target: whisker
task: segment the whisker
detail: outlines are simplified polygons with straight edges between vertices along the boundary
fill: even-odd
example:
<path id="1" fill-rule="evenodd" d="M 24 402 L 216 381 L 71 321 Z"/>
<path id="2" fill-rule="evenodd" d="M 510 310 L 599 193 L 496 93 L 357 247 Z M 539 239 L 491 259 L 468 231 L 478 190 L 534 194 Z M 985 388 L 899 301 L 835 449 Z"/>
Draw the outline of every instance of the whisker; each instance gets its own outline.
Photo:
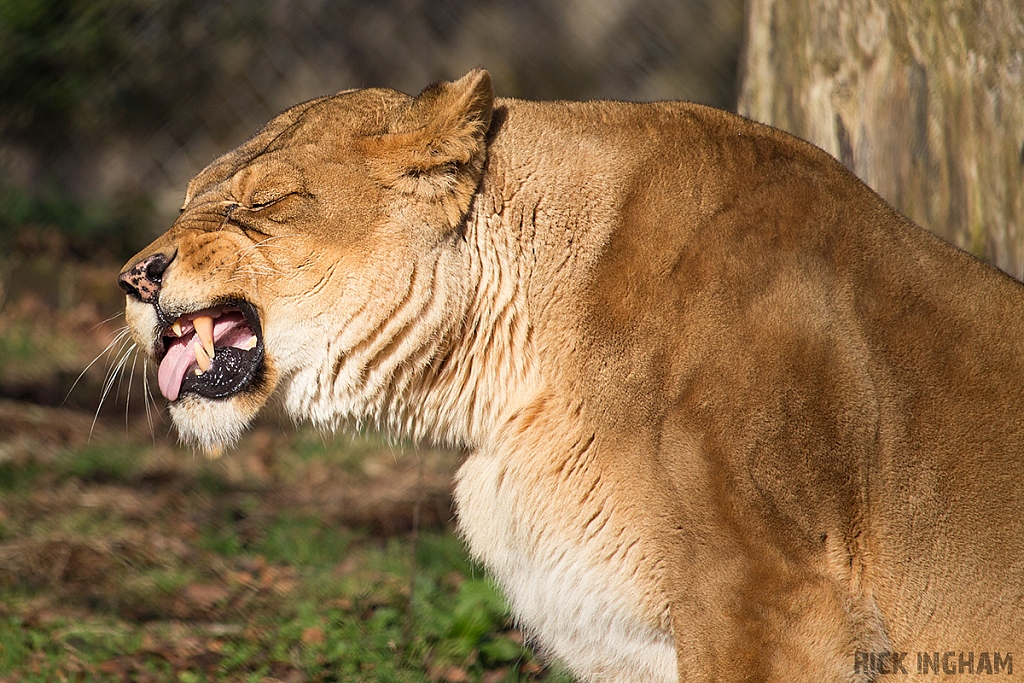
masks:
<path id="1" fill-rule="evenodd" d="M 292 248 L 281 245 L 272 245 L 268 243 L 274 240 L 295 237 L 295 234 L 287 234 L 285 235 L 280 235 L 267 237 L 266 239 L 254 243 L 244 248 L 240 253 L 243 254 L 249 251 L 261 248 L 275 248 L 284 249 L 288 251 L 295 252 Z"/>
<path id="2" fill-rule="evenodd" d="M 237 277 L 243 275 L 249 275 L 253 276 L 260 275 L 274 276 L 280 274 L 279 270 L 264 268 L 253 268 L 238 268 L 234 270 L 232 277 Z"/>
<path id="3" fill-rule="evenodd" d="M 284 245 L 274 244 L 270 244 L 270 240 L 276 240 L 285 238 L 294 237 L 295 235 L 290 234 L 269 237 L 261 241 L 247 246 L 240 251 L 236 259 L 236 263 L 239 264 L 248 255 L 255 252 L 260 252 L 266 261 L 273 264 L 273 259 L 269 252 L 274 249 L 281 250 L 289 254 L 296 255 L 299 253 L 294 249 Z"/>
<path id="4" fill-rule="evenodd" d="M 143 358 L 143 372 L 142 370 L 144 404 L 146 412 L 146 417 L 154 444 L 156 443 L 154 426 L 152 416 L 150 409 L 150 388 L 148 382 L 149 357 L 145 356 Z M 137 350 L 137 355 L 142 350 Z M 155 398 L 153 401 L 155 408 Z"/>
<path id="5" fill-rule="evenodd" d="M 97 410 L 98 411 L 113 385 L 120 375 L 126 361 L 130 347 L 126 353 L 123 345 L 118 351 L 105 376 L 101 390 L 101 394 L 100 405 Z"/>
<path id="6" fill-rule="evenodd" d="M 129 424 L 129 411 L 131 392 L 135 370 L 138 359 L 138 349 L 136 348 L 133 356 L 131 370 L 129 374 L 128 388 L 127 388 L 125 408 L 125 426 L 127 431 Z"/>
<path id="7" fill-rule="evenodd" d="M 91 440 L 99 414 L 112 386 L 122 372 L 127 361 L 128 356 L 137 346 L 133 343 L 122 355 L 123 345 L 117 353 L 121 354 L 112 366 L 104 383 L 99 403 L 94 415 L 89 434 L 89 442 Z"/>
<path id="8" fill-rule="evenodd" d="M 115 396 L 119 395 L 121 391 L 125 374 L 122 370 L 119 374 Z M 127 354 L 134 350 L 134 344 L 132 347 L 128 348 L 128 350 L 125 354 L 125 361 L 127 361 Z M 129 384 L 128 389 L 130 394 L 131 379 L 129 377 Z"/>
<path id="9" fill-rule="evenodd" d="M 81 379 L 92 366 L 103 357 L 109 353 L 114 345 L 123 340 L 124 337 L 130 333 L 129 328 L 126 326 L 121 328 L 114 337 L 100 353 L 87 365 L 76 379 L 61 404 L 63 406 Z"/>
<path id="10" fill-rule="evenodd" d="M 233 282 L 241 280 L 254 280 L 262 276 L 269 277 L 274 277 L 280 275 L 282 271 L 268 270 L 244 269 L 238 269 L 227 278 L 226 282 Z"/>
<path id="11" fill-rule="evenodd" d="M 244 247 L 239 253 L 240 256 L 252 251 L 262 250 L 277 249 L 287 251 L 292 253 L 296 253 L 295 249 L 284 245 L 268 244 L 264 240 L 264 242 L 257 243 Z"/>
<path id="12" fill-rule="evenodd" d="M 255 273 L 236 273 L 226 280 L 227 283 L 232 283 L 238 281 L 255 280 L 259 278 L 261 274 Z"/>
<path id="13" fill-rule="evenodd" d="M 232 269 L 233 271 L 230 280 L 243 275 L 254 276 L 262 275 L 269 276 L 275 276 L 281 273 L 280 269 L 270 267 L 266 266 L 253 264 L 245 267 L 237 267 Z M 212 275 L 222 270 L 230 267 L 229 266 L 219 266 L 211 271 Z"/>
<path id="14" fill-rule="evenodd" d="M 277 266 L 272 264 L 272 262 L 260 263 L 256 263 L 251 261 L 244 264 L 236 262 L 235 264 L 223 264 L 215 267 L 211 272 L 216 272 L 224 269 L 243 270 L 247 269 L 258 270 L 262 270 L 268 272 L 275 272 L 280 270 Z"/>
<path id="15" fill-rule="evenodd" d="M 122 310 L 115 314 L 100 322 L 96 324 L 89 330 L 90 332 L 94 331 L 101 326 L 115 319 L 124 315 L 124 311 Z M 126 327 L 121 329 L 128 329 Z"/>
<path id="16" fill-rule="evenodd" d="M 118 363 L 123 357 L 123 353 L 129 344 L 134 348 L 134 343 L 128 338 L 122 338 L 121 344 L 115 353 L 113 352 L 114 360 L 108 367 L 104 379 L 104 384 L 112 380 L 116 373 L 116 368 Z"/>
<path id="17" fill-rule="evenodd" d="M 250 269 L 255 270 L 262 270 L 270 272 L 275 272 L 281 269 L 271 262 L 259 263 L 250 262 L 244 265 L 238 264 L 235 269 L 238 270 Z"/>

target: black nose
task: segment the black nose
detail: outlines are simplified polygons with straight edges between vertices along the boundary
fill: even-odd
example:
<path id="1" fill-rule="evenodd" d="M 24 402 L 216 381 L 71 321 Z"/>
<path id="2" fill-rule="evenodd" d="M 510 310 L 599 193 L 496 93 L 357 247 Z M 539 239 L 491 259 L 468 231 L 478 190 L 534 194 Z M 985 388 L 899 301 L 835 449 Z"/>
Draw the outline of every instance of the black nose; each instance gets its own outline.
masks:
<path id="1" fill-rule="evenodd" d="M 144 303 L 154 303 L 160 290 L 163 275 L 173 258 L 160 253 L 156 253 L 140 261 L 120 274 L 118 280 L 120 287 L 130 295 Z"/>

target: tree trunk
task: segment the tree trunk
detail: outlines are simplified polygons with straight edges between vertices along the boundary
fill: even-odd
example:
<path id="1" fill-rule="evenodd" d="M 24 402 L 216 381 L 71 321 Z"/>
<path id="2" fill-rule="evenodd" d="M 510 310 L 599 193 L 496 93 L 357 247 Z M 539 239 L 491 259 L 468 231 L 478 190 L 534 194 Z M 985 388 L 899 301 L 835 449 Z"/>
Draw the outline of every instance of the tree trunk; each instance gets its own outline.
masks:
<path id="1" fill-rule="evenodd" d="M 827 150 L 901 211 L 926 228 L 1021 279 L 1024 270 L 1024 6 L 1016 0 L 748 0 L 746 48 L 738 107 L 743 115 L 787 130 Z"/>

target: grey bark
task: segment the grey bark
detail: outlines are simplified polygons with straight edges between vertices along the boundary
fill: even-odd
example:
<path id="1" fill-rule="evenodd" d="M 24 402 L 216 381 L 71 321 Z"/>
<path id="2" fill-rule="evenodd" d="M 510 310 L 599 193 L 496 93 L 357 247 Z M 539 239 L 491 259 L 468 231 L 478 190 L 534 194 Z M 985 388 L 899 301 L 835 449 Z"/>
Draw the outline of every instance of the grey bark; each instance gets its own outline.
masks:
<path id="1" fill-rule="evenodd" d="M 1016 0 L 748 0 L 746 45 L 738 106 L 741 114 L 786 130 L 812 142 L 832 154 L 892 204 L 922 226 L 1021 279 L 1024 274 L 1024 2 Z"/>

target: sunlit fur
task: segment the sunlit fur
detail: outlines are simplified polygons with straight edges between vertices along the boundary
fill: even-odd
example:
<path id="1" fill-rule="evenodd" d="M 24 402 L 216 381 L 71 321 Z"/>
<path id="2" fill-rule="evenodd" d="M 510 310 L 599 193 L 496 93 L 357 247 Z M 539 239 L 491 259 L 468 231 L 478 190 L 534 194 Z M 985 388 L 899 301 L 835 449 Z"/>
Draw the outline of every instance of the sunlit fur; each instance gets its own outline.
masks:
<path id="1" fill-rule="evenodd" d="M 539 103 L 494 99 L 488 74 L 479 70 L 411 97 L 388 90 L 352 91 L 296 106 L 192 179 L 179 221 L 126 266 L 159 253 L 171 261 L 160 282 L 159 303 L 165 319 L 235 299 L 250 302 L 260 317 L 267 360 L 255 383 L 226 400 L 181 396 L 170 408 L 181 439 L 210 451 L 232 443 L 267 402 L 279 402 L 295 419 L 330 429 L 369 422 L 393 433 L 466 448 L 454 491 L 460 528 L 472 552 L 504 587 L 520 625 L 583 681 L 869 681 L 875 674 L 854 667 L 854 653 L 979 647 L 1020 652 L 1024 630 L 1024 508 L 1018 483 L 1024 479 L 1024 349 L 1024 298 L 1020 286 L 910 225 L 826 154 L 785 134 L 716 110 L 683 103 Z M 127 319 L 135 344 L 152 357 L 160 324 L 154 307 L 128 297 Z"/>

